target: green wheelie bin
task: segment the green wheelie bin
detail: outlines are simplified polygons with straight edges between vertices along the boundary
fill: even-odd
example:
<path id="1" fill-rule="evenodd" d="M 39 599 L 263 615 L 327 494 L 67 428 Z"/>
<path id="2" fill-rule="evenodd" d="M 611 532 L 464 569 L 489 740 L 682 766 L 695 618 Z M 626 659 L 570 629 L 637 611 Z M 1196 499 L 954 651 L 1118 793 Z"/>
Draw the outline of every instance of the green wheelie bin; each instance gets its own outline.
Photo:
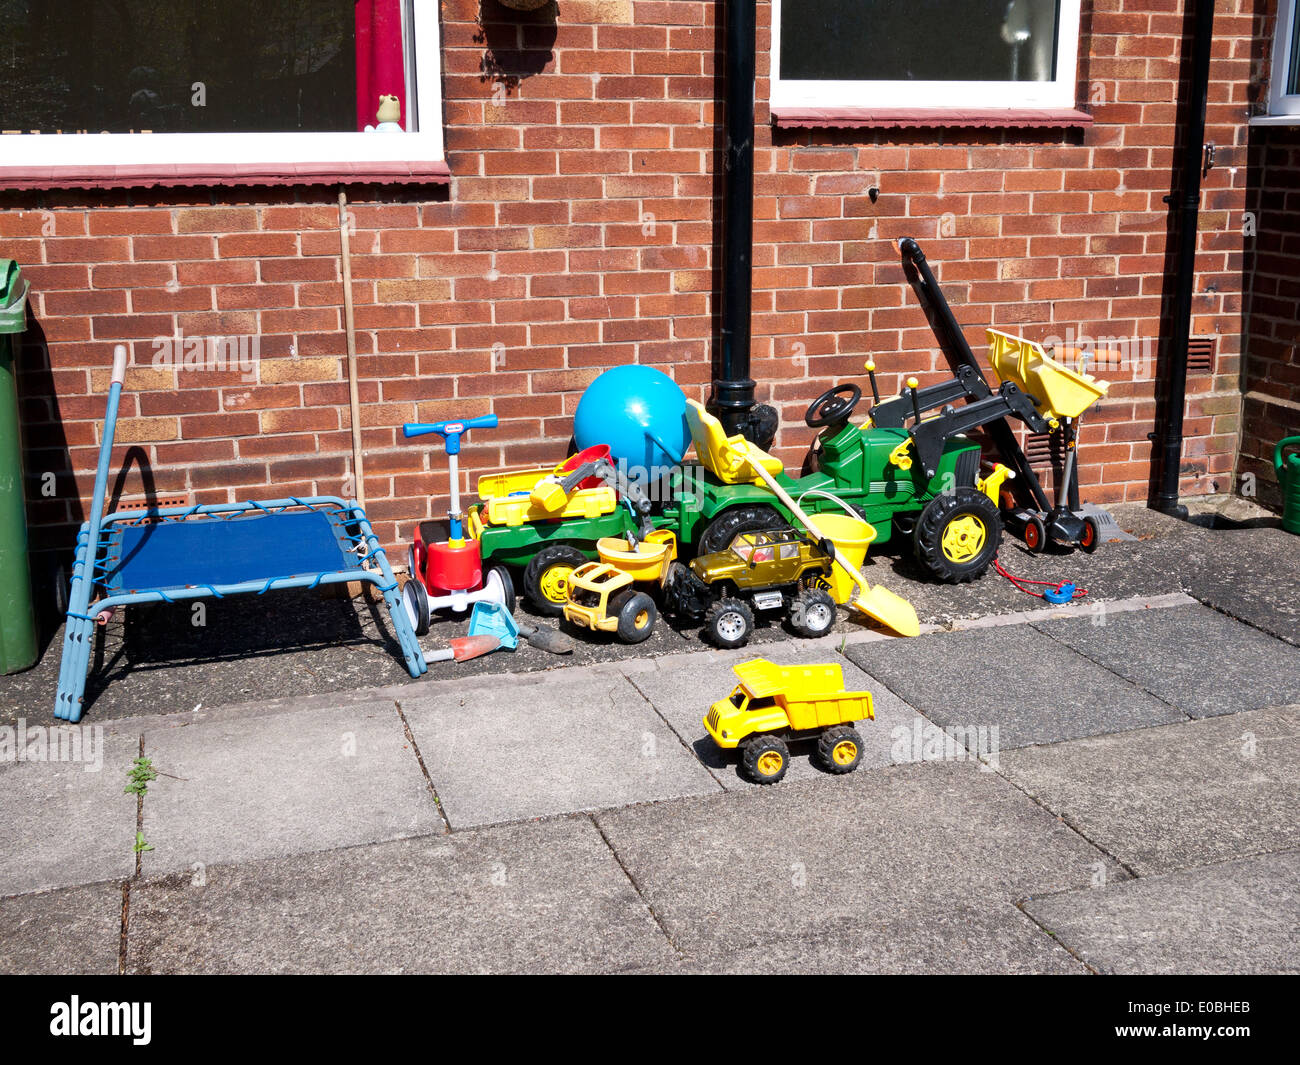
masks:
<path id="1" fill-rule="evenodd" d="M 19 338 L 26 328 L 27 283 L 16 262 L 0 258 L 0 674 L 14 673 L 34 666 L 38 656 L 38 636 L 32 597 L 26 523 L 24 481 L 15 362 Z"/>

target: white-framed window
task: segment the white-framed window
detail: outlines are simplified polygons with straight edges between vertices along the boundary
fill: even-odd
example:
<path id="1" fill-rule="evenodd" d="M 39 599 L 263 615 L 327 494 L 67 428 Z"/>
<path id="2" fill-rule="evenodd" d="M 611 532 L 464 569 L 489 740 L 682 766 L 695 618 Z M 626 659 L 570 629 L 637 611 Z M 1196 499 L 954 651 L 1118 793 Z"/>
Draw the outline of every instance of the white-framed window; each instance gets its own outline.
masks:
<path id="1" fill-rule="evenodd" d="M 1293 0 L 1279 0 L 1270 77 L 1268 114 L 1276 116 L 1294 116 L 1300 122 L 1300 5 Z"/>
<path id="2" fill-rule="evenodd" d="M 439 0 L 132 0 L 108 5 L 97 0 L 13 4 L 5 22 L 5 69 L 0 91 L 0 188 L 8 177 L 45 171 L 61 173 L 177 169 L 197 178 L 247 166 L 270 174 L 327 172 L 332 163 L 359 177 L 369 164 L 439 164 L 443 159 Z M 397 125 L 374 129 L 382 95 L 398 97 Z"/>
<path id="3" fill-rule="evenodd" d="M 773 0 L 771 108 L 973 109 L 1075 108 L 1081 0 Z"/>

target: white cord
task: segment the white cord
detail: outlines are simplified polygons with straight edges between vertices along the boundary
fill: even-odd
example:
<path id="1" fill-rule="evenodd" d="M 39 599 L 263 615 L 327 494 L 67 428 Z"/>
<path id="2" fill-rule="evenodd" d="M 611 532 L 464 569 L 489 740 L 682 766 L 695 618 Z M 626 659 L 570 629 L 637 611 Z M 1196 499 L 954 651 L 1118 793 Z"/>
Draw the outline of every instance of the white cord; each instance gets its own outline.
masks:
<path id="1" fill-rule="evenodd" d="M 800 495 L 796 501 L 798 506 L 802 509 L 803 501 L 809 495 L 819 496 L 828 499 L 837 504 L 851 517 L 859 521 L 864 520 L 861 514 L 839 497 L 827 491 L 818 489 L 809 489 Z"/>

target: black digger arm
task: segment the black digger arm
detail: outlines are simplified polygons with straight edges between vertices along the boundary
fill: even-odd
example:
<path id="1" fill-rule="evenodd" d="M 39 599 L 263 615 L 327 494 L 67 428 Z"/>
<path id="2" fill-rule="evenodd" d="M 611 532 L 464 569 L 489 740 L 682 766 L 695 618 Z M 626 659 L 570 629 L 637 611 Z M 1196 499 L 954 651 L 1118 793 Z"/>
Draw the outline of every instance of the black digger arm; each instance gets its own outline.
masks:
<path id="1" fill-rule="evenodd" d="M 983 378 L 982 371 L 917 241 L 907 236 L 898 243 L 904 262 L 904 269 L 940 345 L 953 367 L 955 380 L 931 388 L 957 388 L 956 398 L 968 398 L 982 386 L 986 397 L 994 395 Z M 1011 488 L 1020 504 L 1040 511 L 1050 511 L 1051 504 L 1018 443 L 1010 424 L 991 407 L 980 412 L 971 412 L 970 418 L 986 417 L 967 426 L 983 425 L 1006 465 L 1014 471 Z M 1003 414 L 1013 414 L 1024 419 L 1034 433 L 1045 431 L 1046 425 L 1030 398 L 1013 385 L 1019 398 L 1006 395 L 1007 383 L 1003 383 L 998 395 L 1009 408 Z M 922 453 L 922 441 L 916 438 L 917 425 L 912 431 L 915 446 L 924 468 L 931 468 Z M 934 429 L 923 432 L 950 435 L 961 430 L 937 424 Z M 899 398 L 911 409 L 911 395 Z M 1032 418 L 1025 417 L 1026 408 L 1021 399 L 1027 402 Z M 933 451 L 927 439 L 926 453 Z M 873 409 L 873 422 L 880 424 Z"/>

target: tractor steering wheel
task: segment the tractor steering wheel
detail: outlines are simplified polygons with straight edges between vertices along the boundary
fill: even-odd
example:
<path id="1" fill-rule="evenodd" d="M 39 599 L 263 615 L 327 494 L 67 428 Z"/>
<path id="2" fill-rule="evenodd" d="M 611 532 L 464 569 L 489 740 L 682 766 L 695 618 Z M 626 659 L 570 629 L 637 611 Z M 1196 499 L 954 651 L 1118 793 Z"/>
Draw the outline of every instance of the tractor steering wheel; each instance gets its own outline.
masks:
<path id="1" fill-rule="evenodd" d="M 831 426 L 841 426 L 846 422 L 860 400 L 862 393 L 857 385 L 849 383 L 828 390 L 811 403 L 805 414 L 805 422 L 808 427 L 816 429 Z"/>

